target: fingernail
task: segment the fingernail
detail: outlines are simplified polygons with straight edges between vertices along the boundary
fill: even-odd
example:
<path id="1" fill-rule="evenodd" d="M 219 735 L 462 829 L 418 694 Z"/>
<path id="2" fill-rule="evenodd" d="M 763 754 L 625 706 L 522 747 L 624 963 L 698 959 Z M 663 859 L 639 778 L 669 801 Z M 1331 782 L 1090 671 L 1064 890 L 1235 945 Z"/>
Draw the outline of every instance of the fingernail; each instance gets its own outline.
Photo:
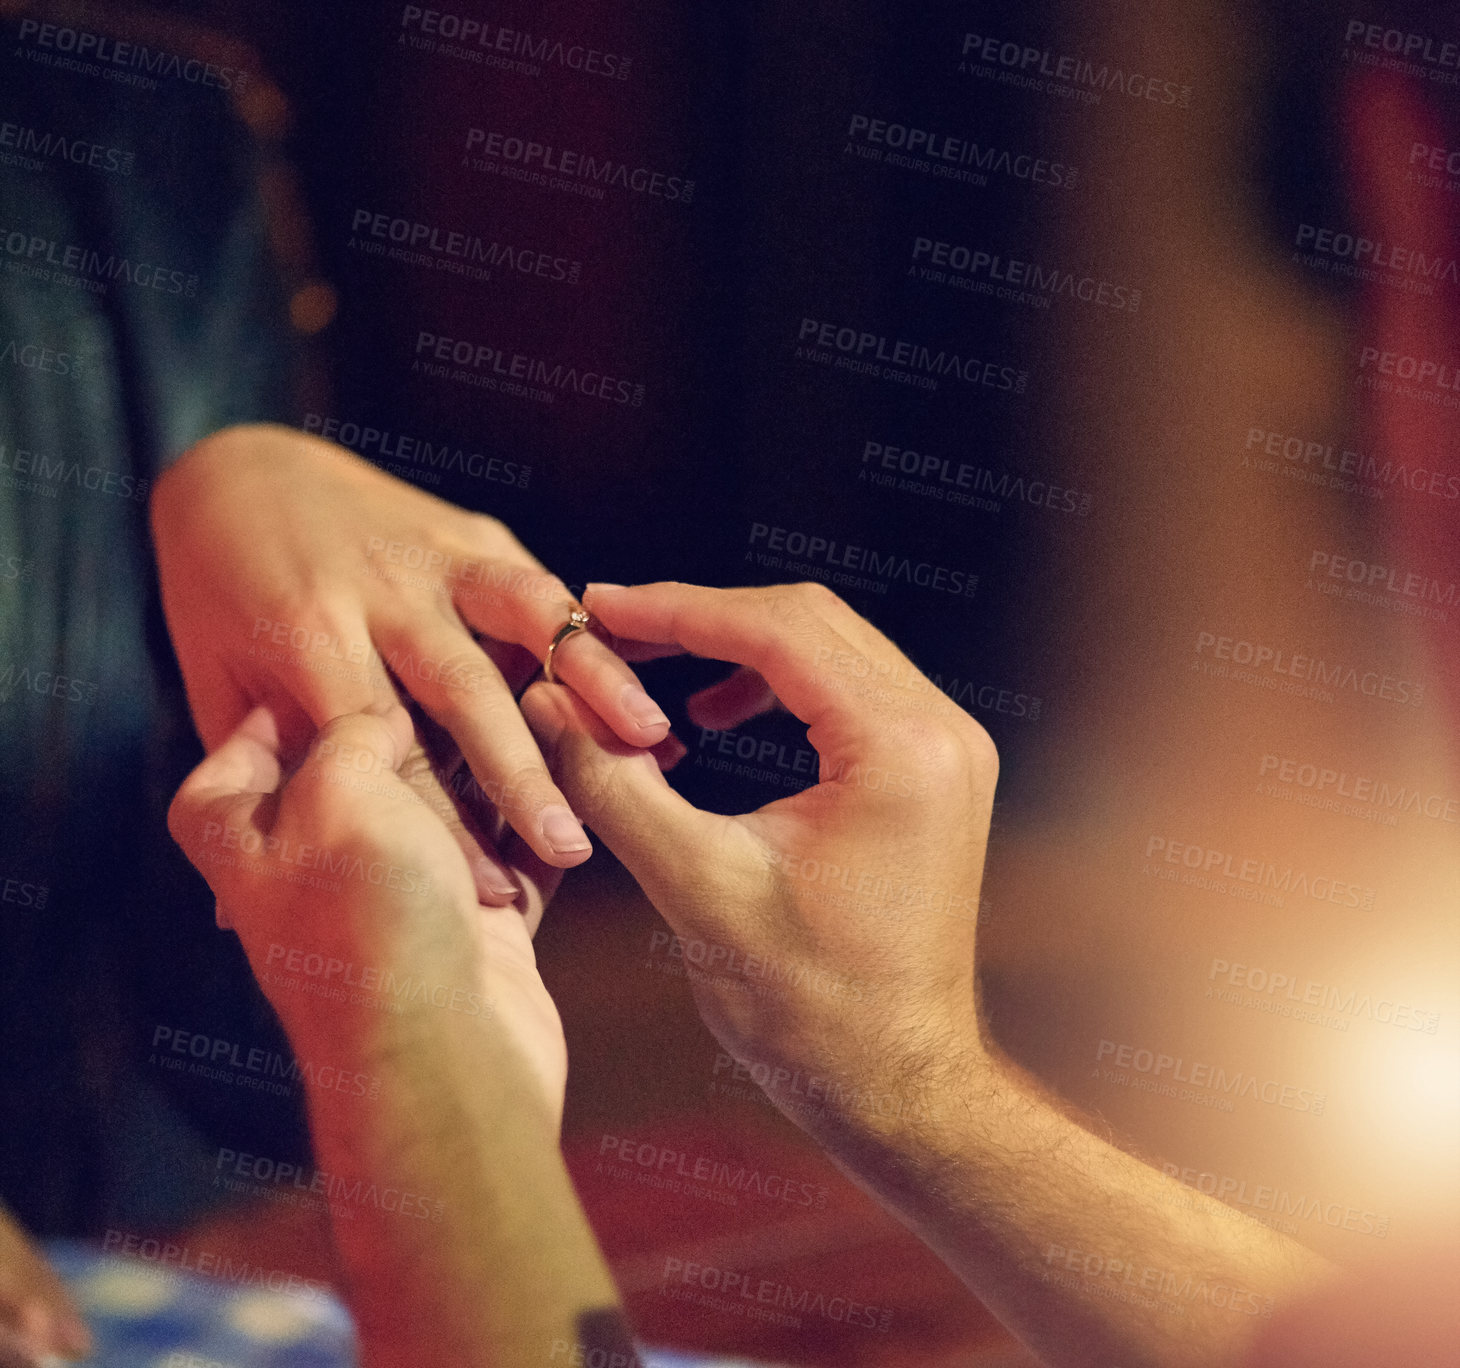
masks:
<path id="1" fill-rule="evenodd" d="M 488 861 L 483 859 L 479 867 L 480 882 L 493 894 L 515 900 L 520 890 L 502 871 Z"/>
<path id="2" fill-rule="evenodd" d="M 573 854 L 592 849 L 583 827 L 567 807 L 556 806 L 544 809 L 541 815 L 541 828 L 543 835 L 553 852 L 560 855 Z"/>
<path id="3" fill-rule="evenodd" d="M 620 701 L 625 710 L 643 730 L 650 730 L 669 726 L 669 719 L 647 693 L 637 684 L 629 683 L 624 685 L 620 695 Z"/>
<path id="4" fill-rule="evenodd" d="M 589 594 L 597 594 L 601 592 L 611 593 L 624 590 L 627 586 L 609 582 L 589 582 L 584 589 L 584 599 Z"/>
<path id="5" fill-rule="evenodd" d="M 681 761 L 688 752 L 686 747 L 672 732 L 652 750 L 662 772 L 669 772 Z"/>

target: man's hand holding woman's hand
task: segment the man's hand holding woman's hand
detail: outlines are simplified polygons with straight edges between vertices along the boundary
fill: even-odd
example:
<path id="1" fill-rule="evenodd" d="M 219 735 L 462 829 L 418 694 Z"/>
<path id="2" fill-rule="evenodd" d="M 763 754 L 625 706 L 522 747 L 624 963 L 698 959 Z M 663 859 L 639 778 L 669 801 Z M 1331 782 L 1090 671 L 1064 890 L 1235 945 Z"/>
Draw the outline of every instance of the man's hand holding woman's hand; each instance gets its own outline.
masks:
<path id="1" fill-rule="evenodd" d="M 723 590 L 668 583 L 632 588 L 589 586 L 584 602 L 618 639 L 735 662 L 743 669 L 690 702 L 693 719 L 718 729 L 735 726 L 778 701 L 803 722 L 820 757 L 820 783 L 747 814 L 723 817 L 698 810 L 672 790 L 652 757 L 623 743 L 572 690 L 539 682 L 521 703 L 569 800 L 632 873 L 695 958 L 749 969 L 694 975 L 694 990 L 704 1018 L 728 1050 L 744 1063 L 769 1066 L 773 1080 L 799 1069 L 832 1081 L 841 1095 L 898 1097 L 926 1086 L 939 1069 L 968 1062 L 981 1050 L 974 995 L 974 938 L 981 878 L 998 766 L 994 747 L 982 728 L 927 681 L 891 642 L 832 593 L 817 585 Z M 771 1085 L 772 1098 L 804 1122 L 804 1099 Z"/>

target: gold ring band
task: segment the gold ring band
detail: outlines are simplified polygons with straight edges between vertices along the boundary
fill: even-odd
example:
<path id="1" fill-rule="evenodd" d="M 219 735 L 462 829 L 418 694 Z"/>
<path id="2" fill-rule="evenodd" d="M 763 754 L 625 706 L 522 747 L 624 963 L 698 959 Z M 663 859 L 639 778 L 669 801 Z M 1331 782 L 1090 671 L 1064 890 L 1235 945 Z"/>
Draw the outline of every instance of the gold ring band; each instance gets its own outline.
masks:
<path id="1" fill-rule="evenodd" d="M 590 614 L 585 610 L 576 608 L 570 611 L 569 618 L 557 632 L 548 647 L 543 667 L 543 677 L 549 683 L 557 683 L 554 668 L 556 650 L 575 632 L 586 630 L 591 622 Z"/>

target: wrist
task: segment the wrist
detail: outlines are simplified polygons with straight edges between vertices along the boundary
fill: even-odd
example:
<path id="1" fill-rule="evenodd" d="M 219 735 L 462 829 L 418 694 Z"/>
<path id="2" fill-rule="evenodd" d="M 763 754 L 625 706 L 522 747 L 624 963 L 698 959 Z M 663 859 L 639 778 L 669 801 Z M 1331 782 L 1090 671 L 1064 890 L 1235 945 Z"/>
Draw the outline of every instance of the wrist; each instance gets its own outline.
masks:
<path id="1" fill-rule="evenodd" d="M 460 1020 L 491 1020 L 495 1010 L 481 956 L 468 947 L 452 947 L 455 953 L 403 953 L 400 947 L 357 943 L 345 938 L 300 945 L 273 938 L 257 939 L 245 932 L 245 947 L 258 984 L 279 1016 L 298 1055 L 361 1067 L 396 1050 L 400 1041 Z"/>
<path id="2" fill-rule="evenodd" d="M 556 1148 L 558 1119 L 542 1096 L 533 1061 L 511 1032 L 504 1030 L 493 1015 L 469 1016 L 443 1011 L 422 1011 L 361 1024 L 348 1035 L 332 1036 L 336 1056 L 342 1058 L 346 1077 L 363 1081 L 347 1089 L 328 1087 L 317 1070 L 306 1091 L 316 1149 L 338 1167 L 375 1172 L 422 1158 L 447 1135 L 461 1137 L 487 1135 L 500 1128 L 505 1112 L 512 1111 L 515 1125 L 538 1134 L 544 1143 Z M 312 1039 L 305 1034 L 295 1049 Z"/>
<path id="3" fill-rule="evenodd" d="M 878 1146 L 886 1137 L 939 1125 L 949 1111 L 966 1113 L 966 1098 L 991 1086 L 998 1076 L 998 1064 L 985 1045 L 971 1006 L 969 1011 L 954 1011 L 900 1031 L 889 1031 L 886 1019 L 878 1020 L 871 1031 L 828 1030 L 805 1036 L 785 1050 L 757 1056 L 744 1066 L 782 1112 L 835 1152 L 845 1147 Z"/>

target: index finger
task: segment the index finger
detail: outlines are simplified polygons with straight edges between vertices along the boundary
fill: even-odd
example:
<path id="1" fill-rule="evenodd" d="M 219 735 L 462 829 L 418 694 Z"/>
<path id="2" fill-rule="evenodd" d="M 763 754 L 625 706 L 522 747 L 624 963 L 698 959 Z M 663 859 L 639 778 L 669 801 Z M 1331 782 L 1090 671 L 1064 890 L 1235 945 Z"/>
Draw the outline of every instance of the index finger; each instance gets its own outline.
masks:
<path id="1" fill-rule="evenodd" d="M 889 696 L 874 710 L 860 692 L 840 687 L 832 678 L 841 661 L 890 656 L 906 663 L 894 646 L 832 592 L 814 583 L 755 589 L 718 589 L 671 582 L 630 587 L 589 585 L 584 603 L 617 636 L 660 645 L 674 644 L 694 654 L 748 666 L 758 672 L 788 710 L 818 733 L 837 735 L 869 751 L 883 750 L 888 717 L 907 710 L 910 704 Z"/>

